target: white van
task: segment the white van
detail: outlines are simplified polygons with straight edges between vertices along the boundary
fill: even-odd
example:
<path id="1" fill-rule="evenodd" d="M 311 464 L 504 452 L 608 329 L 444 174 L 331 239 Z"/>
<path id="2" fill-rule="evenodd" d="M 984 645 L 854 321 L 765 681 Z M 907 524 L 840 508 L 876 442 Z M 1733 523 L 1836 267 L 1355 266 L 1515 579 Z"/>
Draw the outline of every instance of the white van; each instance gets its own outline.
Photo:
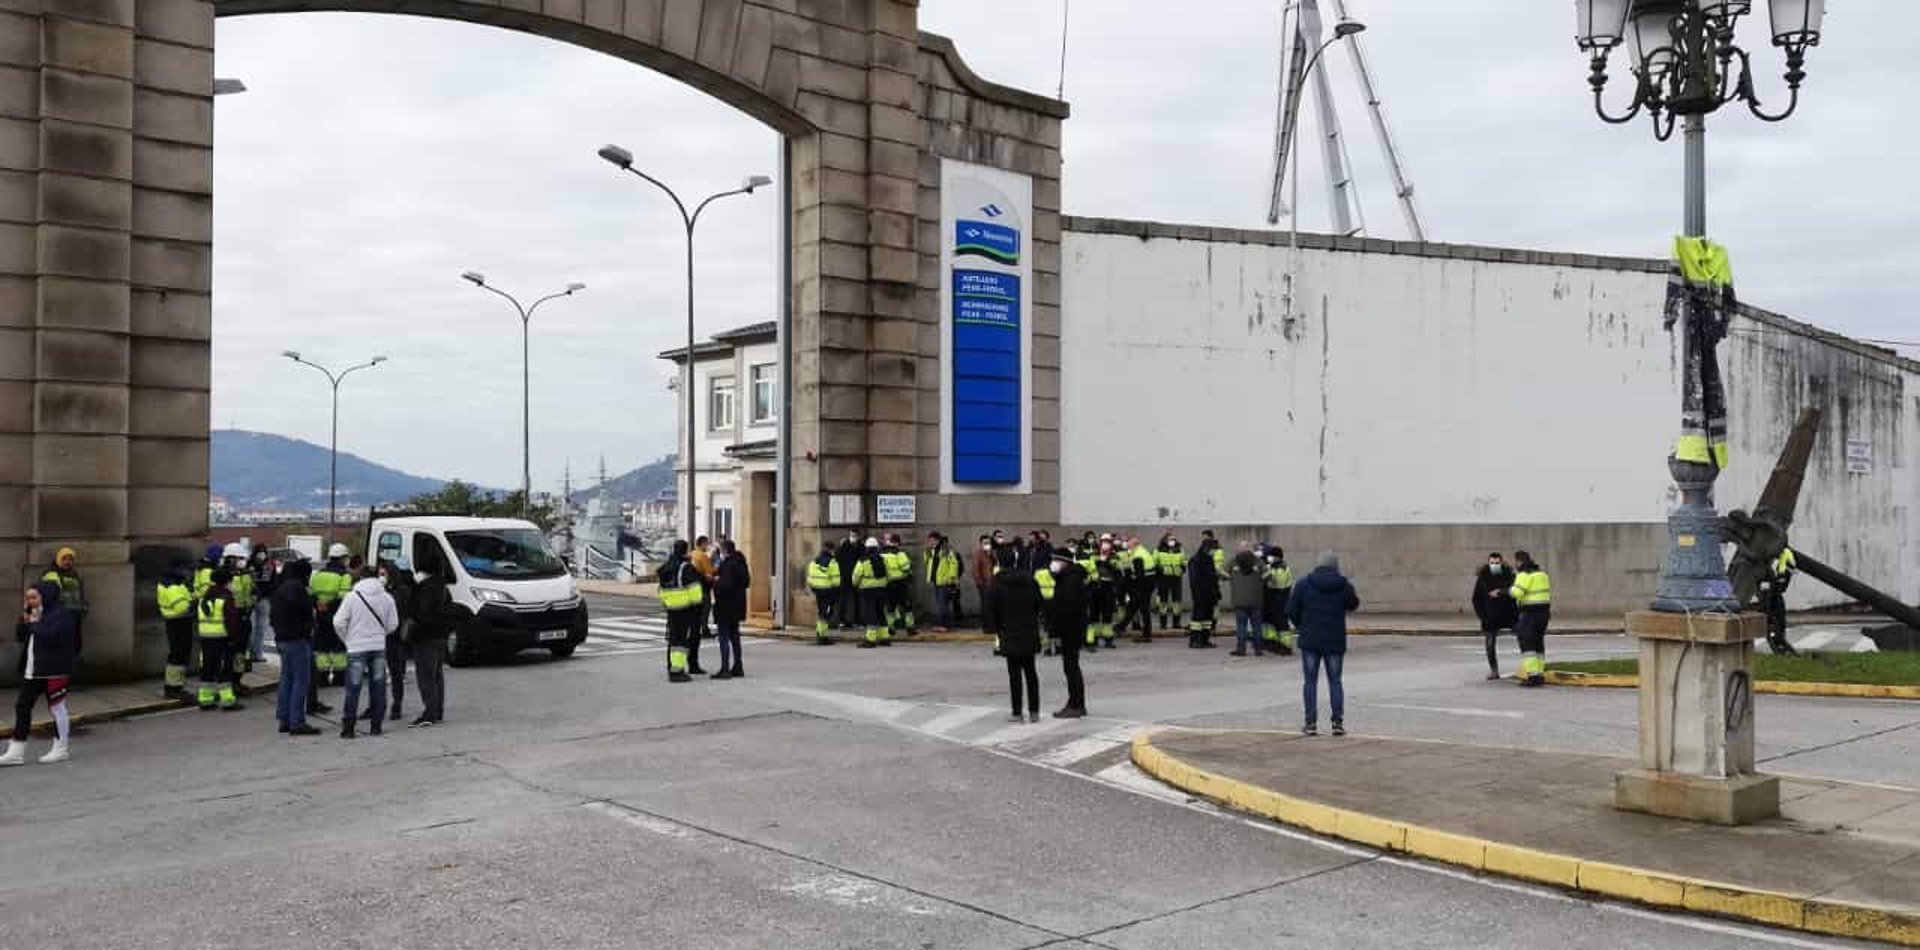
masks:
<path id="1" fill-rule="evenodd" d="M 464 609 L 467 618 L 453 628 L 448 645 L 448 663 L 461 667 L 489 657 L 505 657 L 529 648 L 547 649 L 555 658 L 569 657 L 588 634 L 588 610 L 566 565 L 549 547 L 539 528 L 526 520 L 435 515 L 377 516 L 370 522 L 367 548 L 373 558 L 400 564 L 413 571 L 439 570 L 445 579 L 452 604 Z"/>

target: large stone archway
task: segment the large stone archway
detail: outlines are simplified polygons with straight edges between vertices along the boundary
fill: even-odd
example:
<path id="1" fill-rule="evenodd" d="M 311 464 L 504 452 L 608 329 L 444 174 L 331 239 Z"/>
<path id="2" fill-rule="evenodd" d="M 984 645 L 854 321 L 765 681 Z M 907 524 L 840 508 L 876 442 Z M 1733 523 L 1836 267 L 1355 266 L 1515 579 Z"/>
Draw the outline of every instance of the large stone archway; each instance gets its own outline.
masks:
<path id="1" fill-rule="evenodd" d="M 786 134 L 791 145 L 792 506 L 786 518 L 793 564 L 819 539 L 828 495 L 912 494 L 921 498 L 920 526 L 1057 522 L 1060 127 L 1066 105 L 980 80 L 945 39 L 919 32 L 915 0 L 0 0 L 0 605 L 16 602 L 19 586 L 63 544 L 80 551 L 94 606 L 86 652 L 91 676 L 136 676 L 156 672 L 162 651 L 149 583 L 172 551 L 195 549 L 207 528 L 211 307 L 213 56 L 215 16 L 316 10 L 429 15 L 518 29 L 598 50 L 680 78 Z M 941 158 L 1004 169 L 1032 178 L 1031 479 L 989 514 L 986 497 L 941 495 Z"/>

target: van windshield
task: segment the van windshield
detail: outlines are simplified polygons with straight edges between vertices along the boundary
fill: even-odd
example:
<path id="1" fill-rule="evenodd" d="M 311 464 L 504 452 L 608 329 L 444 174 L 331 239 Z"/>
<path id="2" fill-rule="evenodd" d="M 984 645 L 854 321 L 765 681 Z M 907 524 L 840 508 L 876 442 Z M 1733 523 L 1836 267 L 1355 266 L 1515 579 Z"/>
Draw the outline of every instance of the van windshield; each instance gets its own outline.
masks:
<path id="1" fill-rule="evenodd" d="M 468 573 L 477 578 L 498 579 L 526 579 L 556 577 L 565 573 L 565 566 L 547 547 L 543 538 L 537 531 L 526 527 L 446 532 L 446 536 L 457 558 Z"/>

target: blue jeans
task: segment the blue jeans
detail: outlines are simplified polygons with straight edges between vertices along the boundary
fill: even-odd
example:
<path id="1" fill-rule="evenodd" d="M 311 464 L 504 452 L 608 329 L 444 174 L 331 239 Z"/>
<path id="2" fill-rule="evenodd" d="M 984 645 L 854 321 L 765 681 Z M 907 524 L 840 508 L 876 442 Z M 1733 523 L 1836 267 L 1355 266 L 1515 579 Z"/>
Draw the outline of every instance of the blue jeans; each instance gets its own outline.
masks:
<path id="1" fill-rule="evenodd" d="M 943 628 L 950 628 L 957 625 L 959 620 L 959 589 L 957 585 L 938 586 L 932 591 L 936 616 L 936 625 Z"/>
<path id="2" fill-rule="evenodd" d="M 255 604 L 252 614 L 252 627 L 249 646 L 249 657 L 256 658 L 264 658 L 264 638 L 270 627 L 270 603 L 264 599 Z"/>
<path id="3" fill-rule="evenodd" d="M 371 679 L 368 710 L 384 715 L 386 701 L 387 667 L 384 660 L 384 649 L 349 653 L 341 723 L 352 723 L 357 716 L 359 695 L 363 681 Z"/>
<path id="4" fill-rule="evenodd" d="M 1321 654 L 1302 649 L 1300 652 L 1304 676 L 1303 695 L 1306 725 L 1314 725 L 1318 722 L 1317 683 L 1322 666 L 1326 669 L 1333 722 L 1340 723 L 1344 721 L 1344 693 L 1342 681 L 1342 670 L 1344 654 Z"/>
<path id="5" fill-rule="evenodd" d="M 1262 612 L 1260 607 L 1235 607 L 1235 647 L 1237 652 L 1245 652 L 1251 646 L 1257 650 L 1265 650 L 1260 640 L 1260 631 L 1262 620 Z"/>
<path id="6" fill-rule="evenodd" d="M 290 728 L 304 726 L 306 722 L 306 703 L 311 681 L 313 648 L 311 639 L 277 642 L 277 650 L 280 660 L 280 675 L 276 704 L 276 718 Z"/>

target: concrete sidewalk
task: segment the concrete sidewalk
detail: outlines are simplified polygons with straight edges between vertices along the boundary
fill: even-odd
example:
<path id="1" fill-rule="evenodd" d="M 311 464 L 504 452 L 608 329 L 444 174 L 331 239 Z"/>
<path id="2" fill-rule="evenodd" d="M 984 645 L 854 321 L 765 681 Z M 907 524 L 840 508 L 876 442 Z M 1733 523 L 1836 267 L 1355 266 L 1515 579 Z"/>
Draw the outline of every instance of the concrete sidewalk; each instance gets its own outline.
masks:
<path id="1" fill-rule="evenodd" d="M 1611 804 L 1613 774 L 1633 765 L 1626 759 L 1375 738 L 1306 738 L 1293 733 L 1165 731 L 1136 740 L 1134 759 L 1143 769 L 1191 793 L 1314 831 L 1382 848 L 1596 894 L 1811 931 L 1920 945 L 1920 790 L 1795 778 L 1782 780 L 1783 818 L 1748 827 L 1720 827 L 1616 811 Z"/>
<path id="2" fill-rule="evenodd" d="M 70 724 L 76 728 L 117 719 L 191 706 L 193 702 L 165 697 L 163 690 L 163 679 L 156 678 L 129 683 L 90 685 L 83 682 L 72 687 L 68 701 Z M 278 666 L 270 659 L 242 677 L 238 691 L 239 696 L 270 696 L 279 686 Z M 37 707 L 31 730 L 34 737 L 52 737 L 55 733 L 54 723 L 42 703 Z M 197 681 L 190 677 L 188 687 L 190 695 L 197 685 Z"/>

